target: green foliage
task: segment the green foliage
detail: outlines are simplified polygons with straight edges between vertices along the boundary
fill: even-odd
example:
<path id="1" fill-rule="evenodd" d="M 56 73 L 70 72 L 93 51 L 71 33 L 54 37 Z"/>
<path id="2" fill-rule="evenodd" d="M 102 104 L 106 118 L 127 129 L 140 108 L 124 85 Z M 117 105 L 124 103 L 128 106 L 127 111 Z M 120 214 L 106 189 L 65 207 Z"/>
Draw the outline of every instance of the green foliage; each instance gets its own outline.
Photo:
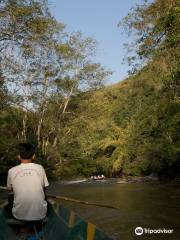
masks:
<path id="1" fill-rule="evenodd" d="M 107 176 L 119 176 L 123 174 L 136 176 L 154 174 L 161 176 L 174 177 L 178 176 L 180 168 L 179 156 L 180 152 L 180 140 L 179 135 L 180 131 L 179 70 L 179 8 L 175 0 L 157 0 L 152 3 L 146 3 L 141 6 L 137 6 L 123 21 L 124 26 L 137 34 L 137 40 L 134 44 L 137 56 L 130 57 L 130 61 L 136 61 L 136 57 L 142 60 L 146 60 L 146 64 L 135 74 L 122 82 L 108 87 L 103 87 L 103 82 L 110 73 L 99 64 L 93 62 L 92 58 L 96 49 L 96 44 L 93 39 L 84 37 L 81 33 L 64 34 L 64 26 L 55 21 L 41 1 L 26 2 L 22 1 L 3 1 L 2 5 L 4 9 L 0 15 L 1 21 L 0 28 L 5 24 L 4 32 L 0 31 L 0 47 L 10 47 L 13 52 L 15 58 L 17 58 L 17 53 L 21 52 L 22 62 L 14 62 L 10 59 L 1 63 L 0 88 L 1 109 L 0 122 L 0 179 L 4 179 L 8 168 L 16 164 L 16 151 L 14 147 L 18 142 L 26 140 L 38 144 L 37 161 L 43 164 L 51 177 L 60 178 L 69 178 L 79 176 L 87 176 L 103 173 Z M 9 84 L 13 82 L 12 87 L 20 86 L 21 90 L 10 94 Z M 12 33 L 13 29 L 19 29 L 12 40 Z M 15 77 L 21 72 L 24 79 Z M 134 62 L 133 71 L 136 67 L 136 62 Z M 23 45 L 18 42 L 23 39 Z M 27 64 L 25 69 L 23 63 Z M 60 34 L 60 39 L 56 36 Z M 3 60 L 3 51 L 1 56 Z"/>
<path id="2" fill-rule="evenodd" d="M 20 125 L 20 120 L 18 112 L 18 109 L 13 109 L 9 107 L 5 107 L 7 108 L 3 110 L 1 110 L 0 121 L 0 178 L 1 184 L 5 179 L 5 177 L 7 173 L 9 166 L 13 166 L 17 164 L 16 157 L 17 153 L 16 148 L 17 142 L 16 138 L 18 134 Z"/>
<path id="3" fill-rule="evenodd" d="M 136 36 L 136 40 L 131 44 L 127 45 L 128 52 L 132 52 L 131 56 L 128 53 L 128 61 L 133 62 L 138 60 L 137 64 L 132 68 L 136 70 L 136 66 L 142 67 L 144 60 L 149 60 L 161 58 L 166 55 L 165 61 L 167 65 L 166 59 L 168 59 L 167 55 L 176 54 L 177 53 L 180 40 L 179 36 L 180 36 L 179 26 L 180 22 L 180 12 L 178 2 L 177 0 L 166 0 L 168 1 L 160 0 L 156 0 L 152 2 L 148 1 L 144 1 L 144 4 L 138 5 L 134 8 L 132 8 L 128 15 L 119 23 L 119 26 L 123 26 L 124 28 L 129 34 L 132 33 Z M 132 53 L 136 52 L 136 55 Z"/>

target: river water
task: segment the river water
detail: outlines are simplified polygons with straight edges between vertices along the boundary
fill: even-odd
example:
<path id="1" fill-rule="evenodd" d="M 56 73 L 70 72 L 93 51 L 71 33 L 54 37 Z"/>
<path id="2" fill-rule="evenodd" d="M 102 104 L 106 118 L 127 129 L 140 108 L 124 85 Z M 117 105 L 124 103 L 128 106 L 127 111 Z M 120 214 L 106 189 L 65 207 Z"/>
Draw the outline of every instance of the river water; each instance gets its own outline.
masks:
<path id="1" fill-rule="evenodd" d="M 118 184 L 112 183 L 108 184 L 105 182 L 94 183 L 65 184 L 59 183 L 52 184 L 50 191 L 58 195 L 70 197 L 90 202 L 94 202 L 102 204 L 107 204 L 119 207 L 120 210 L 111 209 L 85 205 L 61 201 L 61 203 L 73 210 L 103 230 L 116 240 L 146 239 L 155 240 L 153 239 L 161 240 L 159 239 L 168 240 L 180 240 L 180 186 L 173 184 L 147 183 L 132 183 Z M 142 234 L 140 237 L 135 234 L 135 227 L 140 227 L 154 230 L 159 229 L 173 230 L 173 233 L 162 233 Z"/>

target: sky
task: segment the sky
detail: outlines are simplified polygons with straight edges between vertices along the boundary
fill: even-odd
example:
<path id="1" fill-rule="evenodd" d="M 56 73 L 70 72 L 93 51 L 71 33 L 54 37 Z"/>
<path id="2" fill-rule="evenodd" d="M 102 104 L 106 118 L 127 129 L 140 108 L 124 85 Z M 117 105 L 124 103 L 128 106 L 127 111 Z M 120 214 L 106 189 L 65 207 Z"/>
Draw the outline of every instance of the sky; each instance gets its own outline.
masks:
<path id="1" fill-rule="evenodd" d="M 88 37 L 92 37 L 97 40 L 98 44 L 98 49 L 95 61 L 100 63 L 108 69 L 112 70 L 113 72 L 112 76 L 109 77 L 108 84 L 112 84 L 120 81 L 126 78 L 128 74 L 128 68 L 127 64 L 122 64 L 123 59 L 126 54 L 123 44 L 130 40 L 124 32 L 123 34 L 123 30 L 117 26 L 120 20 L 128 14 L 129 10 L 137 4 L 141 4 L 144 0 L 49 0 L 49 6 L 53 16 L 60 22 L 64 23 L 66 26 L 66 30 L 70 32 L 81 31 L 84 35 Z"/>

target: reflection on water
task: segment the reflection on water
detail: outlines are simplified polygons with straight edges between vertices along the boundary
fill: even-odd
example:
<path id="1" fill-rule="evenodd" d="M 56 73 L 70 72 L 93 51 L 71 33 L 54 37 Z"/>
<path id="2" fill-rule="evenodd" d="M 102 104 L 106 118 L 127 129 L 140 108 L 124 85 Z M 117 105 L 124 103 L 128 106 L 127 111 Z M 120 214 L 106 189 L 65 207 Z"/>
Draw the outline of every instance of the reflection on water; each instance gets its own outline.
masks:
<path id="1" fill-rule="evenodd" d="M 96 202 L 102 204 L 107 204 L 119 207 L 122 210 L 116 210 L 85 205 L 61 201 L 62 204 L 72 209 L 86 219 L 92 222 L 103 230 L 115 239 L 119 240 L 144 239 L 149 239 L 180 240 L 180 187 L 176 185 L 147 184 L 128 183 L 126 184 L 112 184 L 108 185 L 103 183 L 90 184 L 86 183 L 81 184 L 66 185 L 58 184 L 54 184 L 51 186 L 52 192 L 56 194 L 91 202 Z M 139 226 L 144 228 L 157 229 L 174 229 L 174 234 L 148 234 L 139 236 L 135 236 L 134 229 Z"/>

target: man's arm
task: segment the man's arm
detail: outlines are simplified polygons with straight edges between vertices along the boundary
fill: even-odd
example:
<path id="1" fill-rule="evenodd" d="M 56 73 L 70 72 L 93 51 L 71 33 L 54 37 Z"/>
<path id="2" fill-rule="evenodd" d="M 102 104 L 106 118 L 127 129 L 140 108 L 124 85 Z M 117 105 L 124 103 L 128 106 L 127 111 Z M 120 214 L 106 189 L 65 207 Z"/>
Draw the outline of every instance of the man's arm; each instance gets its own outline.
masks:
<path id="1" fill-rule="evenodd" d="M 49 184 L 45 171 L 43 167 L 42 166 L 43 174 L 43 179 L 44 191 L 45 199 L 47 202 L 47 188 L 49 185 Z"/>
<path id="2" fill-rule="evenodd" d="M 8 171 L 7 184 L 7 188 L 8 190 L 12 190 L 12 182 L 11 177 L 10 170 Z"/>
<path id="3" fill-rule="evenodd" d="M 43 176 L 43 182 L 44 188 L 48 187 L 49 185 L 49 184 L 45 171 L 43 167 L 42 166 Z"/>

